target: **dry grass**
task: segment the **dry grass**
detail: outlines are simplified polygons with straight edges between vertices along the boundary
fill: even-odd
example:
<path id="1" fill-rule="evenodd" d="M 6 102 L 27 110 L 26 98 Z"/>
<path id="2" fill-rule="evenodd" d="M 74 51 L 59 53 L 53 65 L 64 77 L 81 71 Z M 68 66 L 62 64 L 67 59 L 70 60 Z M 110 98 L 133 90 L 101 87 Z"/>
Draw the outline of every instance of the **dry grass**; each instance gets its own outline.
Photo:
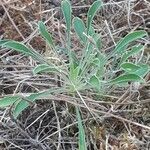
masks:
<path id="1" fill-rule="evenodd" d="M 135 85 L 129 85 L 128 89 L 124 88 L 119 88 L 115 91 L 112 89 L 107 95 L 99 96 L 90 91 L 80 94 L 93 114 L 93 118 L 79 97 L 74 98 L 64 93 L 55 96 L 51 96 L 47 99 L 43 100 L 39 100 L 36 104 L 33 104 L 23 112 L 16 121 L 11 114 L 11 109 L 0 109 L 0 149 L 19 150 L 31 150 L 35 149 L 42 150 L 73 150 L 77 149 L 77 140 L 78 132 L 75 111 L 73 106 L 77 105 L 81 107 L 83 121 L 86 133 L 87 146 L 89 150 L 145 150 L 150 150 L 150 89 L 149 76 L 146 76 L 147 84 L 139 86 Z M 39 52 L 43 54 L 49 51 L 41 37 L 39 36 L 37 28 L 37 22 L 41 20 L 45 21 L 56 42 L 63 48 L 65 42 L 64 32 L 65 26 L 59 6 L 60 6 L 59 0 L 50 2 L 46 0 L 2 0 L 0 3 L 0 39 L 7 38 L 21 41 L 34 48 Z M 101 33 L 103 45 L 103 50 L 110 52 L 118 40 L 132 30 L 145 29 L 150 36 L 150 2 L 147 0 L 104 0 L 104 6 L 102 11 L 94 18 L 94 25 L 97 31 Z M 8 49 L 0 49 L 0 98 L 9 95 L 28 95 L 29 93 L 36 92 L 50 88 L 57 87 L 57 80 L 56 76 L 42 75 L 33 76 L 32 69 L 36 64 L 35 61 L 22 55 Z M 82 2 L 74 0 L 73 5 L 74 15 L 86 20 L 86 12 L 92 2 Z M 143 55 L 149 64 L 150 37 L 141 41 L 147 47 Z M 78 52 L 80 45 L 75 35 L 72 32 L 73 40 L 73 49 Z M 140 58 L 142 56 L 136 56 Z"/>

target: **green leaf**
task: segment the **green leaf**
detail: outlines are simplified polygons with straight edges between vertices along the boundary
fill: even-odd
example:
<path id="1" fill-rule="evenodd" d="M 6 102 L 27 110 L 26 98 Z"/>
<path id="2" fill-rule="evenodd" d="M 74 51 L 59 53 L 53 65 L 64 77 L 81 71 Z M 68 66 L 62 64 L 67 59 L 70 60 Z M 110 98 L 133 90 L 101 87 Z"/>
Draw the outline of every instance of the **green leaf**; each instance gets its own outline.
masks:
<path id="1" fill-rule="evenodd" d="M 78 122 L 79 134 L 79 150 L 87 150 L 86 142 L 85 138 L 85 134 L 84 127 L 83 127 L 80 113 L 78 107 L 76 107 L 76 113 Z"/>
<path id="2" fill-rule="evenodd" d="M 29 102 L 28 101 L 34 102 L 38 97 L 40 94 L 43 94 L 41 93 L 34 93 L 36 94 L 32 94 L 29 96 L 25 98 L 29 101 L 24 100 L 20 101 L 16 106 L 14 109 L 13 114 L 14 117 L 16 118 L 20 115 L 22 111 L 26 109 L 29 105 Z"/>
<path id="3" fill-rule="evenodd" d="M 71 55 L 72 61 L 74 64 L 79 64 L 79 61 L 76 55 L 75 51 L 71 51 Z"/>
<path id="4" fill-rule="evenodd" d="M 82 33 L 86 33 L 86 28 L 84 23 L 80 18 L 76 17 L 73 19 L 73 22 L 75 31 L 80 39 L 85 45 L 86 41 L 86 36 Z"/>
<path id="5" fill-rule="evenodd" d="M 149 65 L 145 64 L 140 64 L 139 66 L 141 67 L 133 73 L 137 75 L 139 75 L 137 76 L 143 77 L 148 73 L 150 72 L 150 68 Z"/>
<path id="6" fill-rule="evenodd" d="M 98 68 L 99 69 L 101 69 L 102 66 L 103 68 L 106 63 L 105 58 L 106 60 L 106 56 L 103 54 L 101 54 L 97 53 L 95 57 L 96 58 L 94 58 L 92 63 L 96 65 Z"/>
<path id="7" fill-rule="evenodd" d="M 40 33 L 51 47 L 54 48 L 55 48 L 55 46 L 53 42 L 51 34 L 47 31 L 46 27 L 42 21 L 41 20 L 38 24 Z"/>
<path id="8" fill-rule="evenodd" d="M 126 75 L 121 75 L 118 77 L 108 82 L 109 83 L 113 84 L 117 84 L 125 82 L 144 82 L 144 80 L 139 76 L 135 74 L 124 74 Z"/>
<path id="9" fill-rule="evenodd" d="M 75 81 L 77 78 L 79 74 L 80 68 L 77 63 L 72 62 L 71 64 L 70 62 L 69 71 L 69 76 L 70 80 Z"/>
<path id="10" fill-rule="evenodd" d="M 0 46 L 1 46 L 7 42 L 11 40 L 6 39 L 4 40 L 0 40 Z"/>
<path id="11" fill-rule="evenodd" d="M 71 50 L 70 51 L 71 45 L 71 34 L 70 36 L 71 28 L 71 19 L 72 15 L 71 17 L 72 12 L 71 5 L 69 0 L 63 0 L 61 3 L 61 8 L 65 19 L 67 30 L 66 28 L 67 36 L 67 54 L 69 57 L 69 62 L 73 61 Z"/>
<path id="12" fill-rule="evenodd" d="M 104 76 L 105 72 L 105 66 L 106 62 L 105 59 L 106 61 L 106 56 L 103 54 L 97 54 L 97 59 L 100 61 L 97 61 L 97 68 L 98 66 L 96 76 L 100 79 L 102 80 Z M 96 65 L 96 62 L 95 63 Z"/>
<path id="13" fill-rule="evenodd" d="M 97 55 L 95 59 L 93 59 L 92 66 L 93 64 L 95 69 L 96 67 L 95 71 L 96 69 L 96 76 L 99 78 L 97 79 L 103 80 L 103 79 L 105 72 L 105 64 L 104 59 L 105 59 L 104 55 Z"/>
<path id="14" fill-rule="evenodd" d="M 0 108 L 8 107 L 8 106 L 12 105 L 16 102 L 22 99 L 18 96 L 7 96 L 1 99 L 0 100 Z"/>
<path id="15" fill-rule="evenodd" d="M 92 21 L 96 13 L 100 8 L 102 5 L 102 1 L 100 0 L 98 0 L 94 2 L 90 8 L 87 15 L 88 19 L 87 17 L 87 33 L 89 36 L 89 30 L 91 26 Z"/>
<path id="16" fill-rule="evenodd" d="M 92 63 L 93 64 L 97 67 L 100 67 L 101 64 L 99 58 L 95 58 Z"/>
<path id="17" fill-rule="evenodd" d="M 61 6 L 63 14 L 64 15 L 67 28 L 68 35 L 69 33 L 70 35 L 71 25 L 71 15 L 72 11 L 70 2 L 68 0 L 64 0 L 61 2 Z"/>
<path id="18" fill-rule="evenodd" d="M 30 56 L 35 59 L 42 63 L 46 61 L 42 58 L 42 56 L 36 52 L 32 50 L 27 47 L 22 43 L 10 40 L 10 41 L 4 43 L 2 46 L 8 48 L 13 49 L 24 54 L 28 56 Z"/>
<path id="19" fill-rule="evenodd" d="M 22 43 L 10 40 L 10 41 L 4 43 L 3 46 L 9 48 L 14 49 L 19 52 L 23 53 L 29 56 L 34 54 L 34 52 L 28 48 Z"/>
<path id="20" fill-rule="evenodd" d="M 144 47 L 145 46 L 141 45 L 136 46 L 138 45 L 134 46 L 131 50 L 125 52 L 125 53 L 121 59 L 121 63 L 125 62 L 128 58 L 138 53 L 144 49 Z"/>
<path id="21" fill-rule="evenodd" d="M 47 64 L 41 64 L 37 66 L 33 69 L 33 73 L 36 74 L 43 72 L 61 72 L 61 70 L 56 66 L 51 66 Z"/>
<path id="22" fill-rule="evenodd" d="M 130 43 L 134 41 L 147 35 L 147 32 L 145 31 L 136 31 L 132 32 L 127 35 L 122 39 L 119 41 L 114 51 L 116 53 L 122 53 L 128 45 Z"/>
<path id="23" fill-rule="evenodd" d="M 100 87 L 100 82 L 97 76 L 95 75 L 94 75 L 90 78 L 89 82 L 91 86 L 97 89 L 101 88 Z"/>
<path id="24" fill-rule="evenodd" d="M 130 73 L 134 73 L 136 70 L 140 69 L 140 67 L 132 63 L 123 63 L 122 65 L 121 63 L 121 68 L 125 71 Z"/>
<path id="25" fill-rule="evenodd" d="M 26 99 L 29 100 L 27 101 L 25 100 L 20 101 L 16 106 L 13 112 L 14 117 L 16 118 L 20 115 L 22 111 L 26 109 L 29 105 L 29 102 L 27 102 L 30 101 L 33 102 L 39 99 L 43 99 L 50 96 L 51 94 L 56 93 L 61 93 L 65 91 L 65 90 L 61 88 L 57 89 L 50 89 L 46 91 L 37 93 L 34 93 L 29 96 L 26 97 Z"/>
<path id="26" fill-rule="evenodd" d="M 95 33 L 93 37 L 94 40 L 96 44 L 96 48 L 99 50 L 100 50 L 102 45 L 101 40 L 101 38 L 99 34 L 97 33 Z"/>
<path id="27" fill-rule="evenodd" d="M 89 34 L 92 38 L 95 34 L 95 30 L 93 26 L 91 25 L 89 29 Z"/>

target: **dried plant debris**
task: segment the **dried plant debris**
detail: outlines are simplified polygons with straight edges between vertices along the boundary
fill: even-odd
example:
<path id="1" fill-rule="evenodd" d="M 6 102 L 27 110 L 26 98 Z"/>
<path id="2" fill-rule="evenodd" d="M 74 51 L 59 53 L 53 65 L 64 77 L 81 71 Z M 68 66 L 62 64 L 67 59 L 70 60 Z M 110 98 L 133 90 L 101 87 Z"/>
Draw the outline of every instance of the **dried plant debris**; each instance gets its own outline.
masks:
<path id="1" fill-rule="evenodd" d="M 86 136 L 87 150 L 104 150 L 108 149 L 113 150 L 150 150 L 150 74 L 145 77 L 147 83 L 141 86 L 137 84 L 130 84 L 128 89 L 125 87 L 120 87 L 114 90 L 113 87 L 108 95 L 97 95 L 91 91 L 87 91 L 82 95 L 87 105 L 95 114 L 94 118 L 83 104 L 77 95 L 75 99 L 70 95 L 59 93 L 58 95 L 49 97 L 30 104 L 17 119 L 13 118 L 12 112 L 13 107 L 5 109 L 0 109 L 0 150 L 54 150 L 58 149 L 63 150 L 74 150 L 78 149 L 78 121 L 75 114 L 75 110 L 74 106 L 80 107 L 82 113 L 81 115 Z M 0 39 L 11 39 L 21 41 L 30 47 L 35 49 L 41 54 L 45 55 L 48 50 L 45 42 L 39 35 L 37 23 L 41 20 L 46 22 L 48 29 L 53 36 L 56 43 L 63 48 L 65 39 L 64 33 L 66 28 L 60 6 L 61 0 L 0 0 Z M 97 33 L 101 33 L 102 47 L 103 51 L 110 52 L 115 46 L 117 41 L 131 31 L 138 30 L 147 30 L 148 36 L 139 41 L 143 45 L 147 45 L 140 56 L 135 56 L 134 59 L 144 56 L 142 61 L 149 64 L 150 44 L 150 4 L 149 0 L 103 0 L 104 5 L 101 11 L 98 12 L 94 18 L 93 25 Z M 50 88 L 58 87 L 59 78 L 55 75 L 41 74 L 34 76 L 32 72 L 33 67 L 38 63 L 30 57 L 27 57 L 21 54 L 5 48 L 0 48 L 0 97 L 9 96 L 17 94 L 24 96 Z M 94 0 L 85 1 L 71 0 L 73 8 L 73 16 L 77 16 L 86 22 L 88 9 Z M 73 49 L 80 55 L 80 50 L 81 45 L 71 29 Z"/>

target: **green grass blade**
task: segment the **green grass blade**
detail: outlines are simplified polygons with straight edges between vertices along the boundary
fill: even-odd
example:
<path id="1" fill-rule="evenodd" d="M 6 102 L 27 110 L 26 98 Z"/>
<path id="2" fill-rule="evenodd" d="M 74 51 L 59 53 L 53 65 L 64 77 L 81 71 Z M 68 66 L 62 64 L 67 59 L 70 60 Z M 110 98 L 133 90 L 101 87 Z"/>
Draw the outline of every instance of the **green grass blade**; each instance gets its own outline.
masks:
<path id="1" fill-rule="evenodd" d="M 84 45 L 86 42 L 86 38 L 84 34 L 82 33 L 86 33 L 86 28 L 84 23 L 80 18 L 76 17 L 73 19 L 73 23 L 75 31 L 78 36 L 83 43 Z"/>
<path id="2" fill-rule="evenodd" d="M 22 99 L 18 96 L 7 96 L 1 99 L 0 100 L 0 108 L 2 108 L 7 107 L 12 105 L 16 102 Z"/>
<path id="3" fill-rule="evenodd" d="M 132 73 L 138 70 L 139 69 L 141 68 L 139 66 L 132 63 L 127 63 L 129 62 L 121 64 L 121 67 L 125 72 Z"/>
<path id="4" fill-rule="evenodd" d="M 94 2 L 90 8 L 87 15 L 88 19 L 87 17 L 87 35 L 89 35 L 89 31 L 91 26 L 92 21 L 97 11 L 101 8 L 102 4 L 102 1 L 100 0 L 98 0 Z"/>
<path id="5" fill-rule="evenodd" d="M 42 21 L 41 20 L 38 24 L 39 29 L 40 33 L 47 42 L 49 45 L 50 46 L 54 49 L 55 49 L 55 46 L 53 42 L 51 34 L 47 31 L 46 27 Z"/>
<path id="6" fill-rule="evenodd" d="M 84 127 L 83 127 L 81 118 L 80 113 L 78 107 L 76 107 L 76 113 L 78 122 L 79 134 L 79 150 L 87 150 L 87 148 L 85 138 L 85 134 Z"/>
<path id="7" fill-rule="evenodd" d="M 139 76 L 135 74 L 124 74 L 126 75 L 121 75 L 118 77 L 108 82 L 108 83 L 113 84 L 117 84 L 127 82 L 144 82 L 144 80 Z"/>

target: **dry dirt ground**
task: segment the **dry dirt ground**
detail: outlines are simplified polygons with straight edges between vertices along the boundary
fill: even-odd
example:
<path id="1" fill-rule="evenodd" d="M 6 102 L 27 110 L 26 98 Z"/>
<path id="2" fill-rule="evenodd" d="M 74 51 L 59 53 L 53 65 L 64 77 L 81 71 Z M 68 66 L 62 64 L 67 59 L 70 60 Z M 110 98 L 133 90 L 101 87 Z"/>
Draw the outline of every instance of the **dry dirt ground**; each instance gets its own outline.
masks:
<path id="1" fill-rule="evenodd" d="M 10 108 L 6 109 L 0 109 L 0 150 L 73 150 L 78 149 L 78 130 L 76 117 L 73 106 L 78 105 L 81 107 L 83 123 L 85 128 L 87 145 L 88 150 L 150 150 L 150 88 L 149 75 L 146 76 L 147 83 L 134 90 L 130 84 L 128 88 L 119 88 L 110 92 L 107 96 L 97 97 L 90 91 L 87 93 L 82 93 L 88 106 L 96 113 L 96 120 L 93 118 L 79 98 L 76 98 L 76 103 L 71 96 L 63 94 L 55 95 L 48 100 L 41 100 L 28 108 L 15 120 L 11 115 Z M 11 39 L 21 41 L 44 55 L 47 51 L 46 44 L 40 36 L 37 29 L 37 24 L 39 20 L 45 21 L 49 30 L 53 35 L 55 42 L 63 47 L 65 42 L 65 26 L 63 17 L 60 8 L 60 0 L 0 0 L 0 39 Z M 103 0 L 104 4 L 102 10 L 98 13 L 94 19 L 94 26 L 101 34 L 104 51 L 111 51 L 114 46 L 115 42 L 132 30 L 136 30 L 143 29 L 147 31 L 149 36 L 150 35 L 150 0 Z M 32 76 L 32 69 L 37 63 L 29 57 L 26 57 L 9 49 L 0 48 L 0 97 L 19 93 L 24 95 L 28 93 L 37 92 L 50 88 L 57 87 L 56 76 L 42 75 Z M 73 11 L 73 15 L 86 20 L 86 14 L 89 7 L 94 0 L 80 1 L 76 0 L 72 0 Z M 149 60 L 150 44 L 150 37 L 148 37 L 143 41 L 146 46 L 144 53 L 144 57 Z M 77 52 L 79 48 L 78 40 L 73 34 L 72 47 Z"/>

